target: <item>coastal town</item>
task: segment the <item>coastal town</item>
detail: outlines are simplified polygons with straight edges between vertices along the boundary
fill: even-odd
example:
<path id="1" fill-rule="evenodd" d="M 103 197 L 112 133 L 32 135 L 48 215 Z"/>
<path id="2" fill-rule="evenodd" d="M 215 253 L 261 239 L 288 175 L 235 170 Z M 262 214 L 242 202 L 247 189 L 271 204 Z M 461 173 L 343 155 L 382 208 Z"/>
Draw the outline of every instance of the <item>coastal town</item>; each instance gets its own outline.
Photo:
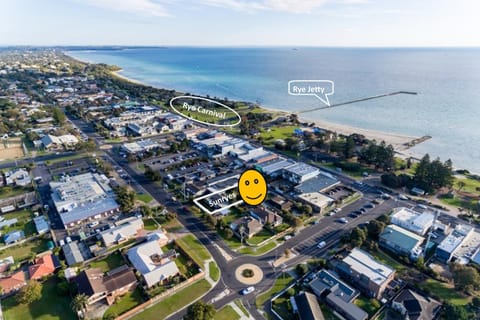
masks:
<path id="1" fill-rule="evenodd" d="M 392 145 L 388 138 L 375 140 L 360 133 L 339 132 L 301 118 L 297 114 L 265 109 L 258 104 L 215 97 L 201 97 L 200 116 L 194 117 L 193 94 L 147 86 L 121 77 L 117 66 L 84 63 L 67 56 L 65 48 L 13 48 L 0 50 L 0 172 L 0 319 L 349 319 L 475 319 L 480 317 L 480 177 L 465 170 L 455 170 L 451 160 L 399 155 L 409 147 L 428 138 L 417 137 Z M 265 202 L 254 207 L 243 202 L 238 192 L 238 179 L 248 168 L 260 172 L 269 186 Z M 239 115 L 240 124 L 215 126 L 215 121 L 226 121 L 234 113 Z M 171 107 L 171 100 L 186 98 L 179 111 Z M 212 107 L 210 99 L 229 108 L 228 113 Z"/>

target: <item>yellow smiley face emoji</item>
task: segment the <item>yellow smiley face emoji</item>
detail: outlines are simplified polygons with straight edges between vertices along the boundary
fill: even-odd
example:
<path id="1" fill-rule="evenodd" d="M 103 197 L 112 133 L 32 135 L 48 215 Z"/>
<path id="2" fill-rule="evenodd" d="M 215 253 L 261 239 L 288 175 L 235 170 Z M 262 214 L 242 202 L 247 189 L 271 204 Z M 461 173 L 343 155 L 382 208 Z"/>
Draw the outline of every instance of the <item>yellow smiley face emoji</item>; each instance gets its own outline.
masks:
<path id="1" fill-rule="evenodd" d="M 265 179 L 262 174 L 258 170 L 250 169 L 243 172 L 240 177 L 238 183 L 238 191 L 243 201 L 247 204 L 252 206 L 256 206 L 261 204 L 265 200 L 267 193 L 267 184 Z"/>

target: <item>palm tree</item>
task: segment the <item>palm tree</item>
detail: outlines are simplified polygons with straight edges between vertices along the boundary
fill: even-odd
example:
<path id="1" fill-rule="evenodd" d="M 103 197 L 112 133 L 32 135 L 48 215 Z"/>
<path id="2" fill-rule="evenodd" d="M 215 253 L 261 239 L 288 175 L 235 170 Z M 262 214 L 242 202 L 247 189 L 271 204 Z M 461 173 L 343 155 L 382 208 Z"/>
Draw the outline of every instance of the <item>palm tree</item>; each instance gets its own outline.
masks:
<path id="1" fill-rule="evenodd" d="M 81 318 L 86 319 L 86 314 L 88 302 L 88 297 L 84 294 L 78 294 L 73 298 L 72 303 L 72 308 L 78 313 L 80 310 L 81 314 Z"/>
<path id="2" fill-rule="evenodd" d="M 462 191 L 460 190 L 463 189 L 466 185 L 467 184 L 463 181 L 458 181 L 457 184 L 458 188 L 458 192 Z"/>

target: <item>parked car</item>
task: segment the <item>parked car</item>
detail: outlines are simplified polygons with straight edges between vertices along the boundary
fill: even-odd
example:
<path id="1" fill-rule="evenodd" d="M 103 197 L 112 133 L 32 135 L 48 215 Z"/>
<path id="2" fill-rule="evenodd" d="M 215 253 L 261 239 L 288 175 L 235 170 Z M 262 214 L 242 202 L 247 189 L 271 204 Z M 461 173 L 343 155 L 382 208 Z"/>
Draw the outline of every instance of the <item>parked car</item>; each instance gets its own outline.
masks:
<path id="1" fill-rule="evenodd" d="M 348 223 L 348 220 L 342 217 L 343 218 L 338 219 L 337 221 L 344 224 Z"/>
<path id="2" fill-rule="evenodd" d="M 324 241 L 322 241 L 318 243 L 317 248 L 322 248 L 326 246 L 326 242 Z"/>

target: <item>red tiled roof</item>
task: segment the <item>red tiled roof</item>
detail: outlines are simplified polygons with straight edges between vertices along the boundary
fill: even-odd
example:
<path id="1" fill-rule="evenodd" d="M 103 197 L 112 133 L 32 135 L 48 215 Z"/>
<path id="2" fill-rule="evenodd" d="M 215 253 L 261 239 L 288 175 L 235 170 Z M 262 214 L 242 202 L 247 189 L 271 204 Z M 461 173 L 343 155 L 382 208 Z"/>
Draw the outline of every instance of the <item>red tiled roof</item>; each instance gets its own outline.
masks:
<path id="1" fill-rule="evenodd" d="M 25 276 L 24 272 L 23 271 L 19 271 L 7 277 L 3 278 L 0 279 L 0 286 L 3 290 L 3 294 L 7 294 L 11 292 L 12 291 L 17 290 L 26 285 Z"/>
<path id="2" fill-rule="evenodd" d="M 36 280 L 41 278 L 44 276 L 52 274 L 55 270 L 55 266 L 53 260 L 52 255 L 45 255 L 40 258 L 36 259 L 35 264 L 29 267 L 28 271 L 29 269 L 30 278 Z"/>

